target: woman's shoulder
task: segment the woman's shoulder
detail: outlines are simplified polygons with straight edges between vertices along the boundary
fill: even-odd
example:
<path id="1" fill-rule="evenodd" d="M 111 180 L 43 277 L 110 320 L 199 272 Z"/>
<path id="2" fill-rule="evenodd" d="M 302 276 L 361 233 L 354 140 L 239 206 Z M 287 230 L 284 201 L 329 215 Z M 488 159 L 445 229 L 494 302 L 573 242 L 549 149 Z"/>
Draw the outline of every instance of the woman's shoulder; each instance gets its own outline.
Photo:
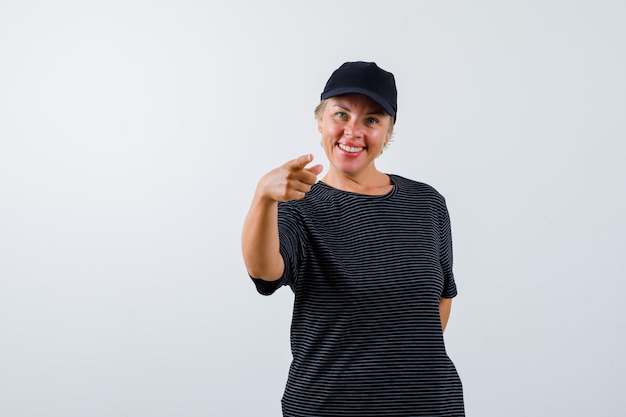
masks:
<path id="1" fill-rule="evenodd" d="M 423 182 L 410 179 L 399 175 L 393 174 L 388 174 L 395 185 L 399 190 L 403 190 L 408 192 L 411 194 L 429 195 L 438 198 L 443 198 L 442 194 L 435 188 L 429 184 Z"/>

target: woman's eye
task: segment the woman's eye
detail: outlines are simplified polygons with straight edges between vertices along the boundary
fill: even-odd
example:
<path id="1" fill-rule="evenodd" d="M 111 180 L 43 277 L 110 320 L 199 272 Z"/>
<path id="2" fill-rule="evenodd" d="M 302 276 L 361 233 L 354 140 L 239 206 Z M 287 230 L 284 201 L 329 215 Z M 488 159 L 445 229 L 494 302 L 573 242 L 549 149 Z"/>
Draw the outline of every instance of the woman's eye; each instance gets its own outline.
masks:
<path id="1" fill-rule="evenodd" d="M 345 112 L 336 112 L 335 115 L 340 118 L 344 118 L 348 116 L 347 115 Z"/>
<path id="2" fill-rule="evenodd" d="M 377 124 L 379 122 L 378 119 L 374 118 L 368 118 L 367 121 L 368 124 Z"/>

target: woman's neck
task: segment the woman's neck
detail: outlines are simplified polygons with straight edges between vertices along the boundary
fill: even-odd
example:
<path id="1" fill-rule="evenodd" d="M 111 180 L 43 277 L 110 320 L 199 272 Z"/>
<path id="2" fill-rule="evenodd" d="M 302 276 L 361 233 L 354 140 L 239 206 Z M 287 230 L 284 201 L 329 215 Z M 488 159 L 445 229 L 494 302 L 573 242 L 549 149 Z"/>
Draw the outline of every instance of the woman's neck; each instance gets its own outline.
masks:
<path id="1" fill-rule="evenodd" d="M 383 195 L 389 193 L 393 188 L 393 184 L 388 175 L 376 170 L 370 173 L 357 176 L 351 176 L 331 170 L 330 170 L 322 180 L 323 183 L 334 188 L 344 191 L 367 195 Z"/>

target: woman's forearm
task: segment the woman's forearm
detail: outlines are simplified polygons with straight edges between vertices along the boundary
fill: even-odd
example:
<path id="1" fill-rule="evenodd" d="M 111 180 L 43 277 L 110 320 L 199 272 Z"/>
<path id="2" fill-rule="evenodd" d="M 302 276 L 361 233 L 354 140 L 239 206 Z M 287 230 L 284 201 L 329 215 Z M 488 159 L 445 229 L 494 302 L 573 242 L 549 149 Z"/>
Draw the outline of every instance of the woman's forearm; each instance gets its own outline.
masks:
<path id="1" fill-rule="evenodd" d="M 245 220 L 242 235 L 242 251 L 244 262 L 249 273 L 252 277 L 259 278 L 266 280 L 274 280 L 278 279 L 282 276 L 284 268 L 284 263 L 279 250 L 279 242 L 277 212 L 277 201 L 265 200 L 259 197 L 255 196 Z"/>

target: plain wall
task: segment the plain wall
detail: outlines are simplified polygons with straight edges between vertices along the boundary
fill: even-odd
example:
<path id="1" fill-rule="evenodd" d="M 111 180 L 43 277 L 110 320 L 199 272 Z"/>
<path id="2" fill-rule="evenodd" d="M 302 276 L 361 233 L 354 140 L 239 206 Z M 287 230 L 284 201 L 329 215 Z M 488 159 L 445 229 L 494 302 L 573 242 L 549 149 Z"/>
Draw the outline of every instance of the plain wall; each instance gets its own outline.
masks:
<path id="1" fill-rule="evenodd" d="M 5 1 L 0 2 L 0 417 L 118 417 L 277 416 L 290 360 L 289 339 L 292 293 L 287 287 L 269 298 L 256 294 L 240 256 L 240 230 L 258 178 L 270 169 L 307 152 L 326 164 L 312 113 L 324 84 L 333 69 L 348 60 L 372 60 L 395 74 L 399 91 L 399 110 L 394 141 L 377 162 L 379 169 L 431 184 L 446 196 L 452 220 L 458 293 L 446 334 L 447 347 L 464 383 L 468 417 L 613 416 L 623 414 L 626 361 L 625 309 L 626 187 L 626 7 L 623 1 L 284 1 Z"/>

